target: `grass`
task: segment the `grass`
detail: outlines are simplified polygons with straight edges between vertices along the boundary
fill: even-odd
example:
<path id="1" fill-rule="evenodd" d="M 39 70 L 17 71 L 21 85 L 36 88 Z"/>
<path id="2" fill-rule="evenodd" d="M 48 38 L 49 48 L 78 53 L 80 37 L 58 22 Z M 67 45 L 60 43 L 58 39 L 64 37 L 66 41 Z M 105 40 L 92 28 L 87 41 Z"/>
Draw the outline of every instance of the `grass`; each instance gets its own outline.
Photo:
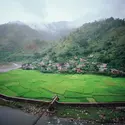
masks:
<path id="1" fill-rule="evenodd" d="M 109 124 L 113 122 L 113 123 L 116 122 L 116 118 L 118 120 L 119 118 L 119 123 L 123 124 L 121 123 L 123 122 L 121 118 L 124 118 L 125 114 L 125 112 L 123 110 L 119 110 L 114 107 L 107 108 L 105 107 L 97 107 L 99 108 L 95 107 L 75 107 L 63 105 L 64 106 L 57 106 L 57 111 L 58 111 L 56 115 L 60 117 L 69 118 L 81 119 L 93 121 L 96 121 L 95 125 L 96 123 L 97 125 L 97 122 L 101 124 L 102 123 L 109 123 Z M 105 116 L 103 117 L 105 118 L 101 118 L 101 115 Z"/>
<path id="2" fill-rule="evenodd" d="M 28 98 L 38 99 L 47 100 L 51 100 L 54 95 L 57 94 L 61 100 L 58 101 L 63 102 L 113 102 L 125 102 L 125 78 L 114 78 L 106 76 L 94 75 L 87 74 L 81 75 L 76 74 L 72 75 L 58 74 L 46 74 L 33 70 L 25 70 L 17 69 L 19 70 L 15 70 L 0 74 L 0 93 L 5 94 L 9 96 L 14 96 Z"/>

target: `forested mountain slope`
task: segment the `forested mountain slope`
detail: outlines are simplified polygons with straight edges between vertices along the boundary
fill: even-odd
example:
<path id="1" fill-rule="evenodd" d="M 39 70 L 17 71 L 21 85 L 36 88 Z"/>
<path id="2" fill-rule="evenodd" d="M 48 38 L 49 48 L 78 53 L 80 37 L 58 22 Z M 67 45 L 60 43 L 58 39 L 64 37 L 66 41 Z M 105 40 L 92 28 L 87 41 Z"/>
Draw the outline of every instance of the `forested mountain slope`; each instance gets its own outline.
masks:
<path id="1" fill-rule="evenodd" d="M 59 62 L 64 62 L 67 60 L 71 59 L 75 56 L 79 57 L 89 57 L 90 55 L 93 57 L 93 61 L 96 62 L 108 63 L 110 66 L 120 68 L 120 67 L 124 68 L 125 66 L 125 20 L 117 19 L 115 19 L 111 17 L 107 19 L 93 22 L 94 23 L 87 23 L 82 26 L 75 31 L 71 33 L 68 37 L 64 38 L 61 43 L 60 43 L 56 46 L 48 51 L 49 57 L 53 60 Z"/>
<path id="2" fill-rule="evenodd" d="M 19 21 L 15 21 L 17 22 L 11 22 L 4 24 L 0 25 L 0 61 L 21 61 L 22 59 L 24 60 L 29 58 L 33 58 L 32 56 L 36 53 L 41 53 L 45 50 L 52 46 L 52 44 L 59 40 L 61 38 L 68 35 L 73 29 L 72 27 L 68 27 L 70 26 L 66 23 L 71 23 L 69 22 L 57 22 L 49 24 L 44 25 L 40 24 L 36 27 L 36 25 L 29 25 Z"/>
<path id="3" fill-rule="evenodd" d="M 6 24 L 0 25 L 0 61 L 19 61 L 23 59 L 24 57 L 24 61 L 27 58 L 31 57 L 34 53 L 38 52 L 42 52 L 42 50 L 49 46 L 48 42 L 44 41 L 44 32 L 39 32 L 33 29 L 26 25 L 21 23 L 22 24 L 13 23 L 10 23 Z M 51 45 L 51 42 L 50 43 Z"/>

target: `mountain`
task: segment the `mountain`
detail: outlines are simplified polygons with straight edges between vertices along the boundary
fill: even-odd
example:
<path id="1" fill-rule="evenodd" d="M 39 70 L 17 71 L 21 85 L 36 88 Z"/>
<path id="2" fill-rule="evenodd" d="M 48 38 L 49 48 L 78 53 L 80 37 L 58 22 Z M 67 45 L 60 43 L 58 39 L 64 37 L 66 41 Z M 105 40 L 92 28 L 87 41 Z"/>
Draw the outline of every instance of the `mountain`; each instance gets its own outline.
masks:
<path id="1" fill-rule="evenodd" d="M 108 66 L 119 69 L 123 69 L 125 72 L 125 20 L 123 19 L 115 19 L 111 17 L 112 18 L 104 19 L 102 20 L 84 24 L 80 27 L 76 29 L 74 27 L 75 25 L 71 22 L 72 23 L 63 21 L 47 24 L 40 24 L 41 27 L 34 27 L 30 25 L 21 23 L 22 22 L 17 22 L 0 25 L 0 60 L 3 61 L 16 61 L 29 60 L 35 57 L 35 59 L 41 59 L 45 56 L 49 57 L 49 59 L 54 61 L 55 62 L 59 62 L 63 63 L 67 61 L 67 60 L 71 60 L 75 57 L 80 58 L 86 58 L 84 59 L 91 57 L 91 62 L 95 63 L 99 62 L 108 64 Z"/>
<path id="2" fill-rule="evenodd" d="M 75 31 L 70 34 L 70 35 L 63 39 L 61 43 L 60 43 L 54 47 L 48 50 L 47 55 L 49 55 L 50 59 L 51 59 L 57 62 L 66 62 L 66 61 L 71 59 L 75 56 L 77 56 L 79 58 L 85 58 L 90 56 L 94 57 L 92 58 L 92 62 L 99 62 L 106 63 L 110 66 L 118 68 L 124 68 L 125 71 L 125 20 L 119 19 L 115 19 L 111 17 L 107 19 L 93 22 L 91 23 L 87 23 L 83 25 Z"/>
<path id="3" fill-rule="evenodd" d="M 7 38 L 9 40 L 17 40 L 22 41 L 26 39 L 29 40 L 35 39 L 37 38 L 42 39 L 42 35 L 37 31 L 33 29 L 32 29 L 28 26 L 22 23 L 23 24 L 13 23 L 8 23 L 6 24 L 0 25 L 0 38 L 3 40 L 0 42 L 6 42 Z"/>
<path id="4" fill-rule="evenodd" d="M 69 35 L 71 31 L 73 31 L 75 28 L 72 22 L 64 21 L 59 21 L 60 22 L 45 23 L 47 24 L 41 23 L 31 23 L 27 24 L 28 26 L 38 31 L 43 33 L 44 31 L 45 35 L 44 33 L 44 39 L 47 40 L 57 40 Z M 46 37 L 45 33 L 46 34 L 50 36 L 48 37 Z"/>
<path id="5" fill-rule="evenodd" d="M 26 24 L 22 22 L 18 21 L 13 21 L 15 22 L 11 22 L 4 24 L 0 25 L 0 60 L 2 61 L 9 60 L 7 61 L 15 60 L 19 60 L 25 57 L 26 59 L 27 57 L 29 58 L 35 53 L 40 53 L 49 47 L 53 44 L 53 40 L 58 40 L 65 36 L 67 36 L 72 30 L 72 28 L 68 26 L 67 22 L 57 22 L 50 24 L 40 24 L 36 26 L 32 24 L 33 25 Z"/>
<path id="6" fill-rule="evenodd" d="M 64 37 L 69 35 L 71 31 L 72 32 L 75 28 L 73 22 L 63 21 L 58 22 L 46 23 L 25 23 L 18 21 L 12 21 L 14 22 L 10 22 L 6 24 L 13 25 L 11 24 L 15 25 L 13 24 L 17 25 L 24 26 L 24 25 L 29 27 L 34 30 L 41 35 L 40 38 L 40 39 L 50 41 L 54 40 L 58 40 Z"/>
<path id="7" fill-rule="evenodd" d="M 10 61 L 18 58 L 18 59 L 26 54 L 28 54 L 27 55 L 38 51 L 42 48 L 46 46 L 47 46 L 48 43 L 42 40 L 43 38 L 42 33 L 40 33 L 37 31 L 22 23 L 8 23 L 6 24 L 0 25 L 0 60 L 6 60 Z"/>

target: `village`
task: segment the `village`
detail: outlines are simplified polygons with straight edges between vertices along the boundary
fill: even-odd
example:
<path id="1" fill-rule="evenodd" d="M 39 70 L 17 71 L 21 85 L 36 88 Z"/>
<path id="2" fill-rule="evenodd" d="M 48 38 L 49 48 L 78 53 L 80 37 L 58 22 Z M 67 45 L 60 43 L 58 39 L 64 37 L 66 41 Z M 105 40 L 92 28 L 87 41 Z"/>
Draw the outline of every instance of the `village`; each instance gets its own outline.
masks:
<path id="1" fill-rule="evenodd" d="M 93 60 L 93 55 L 89 55 L 86 59 L 86 57 L 84 58 L 80 58 L 76 56 L 75 56 L 71 59 L 67 60 L 66 62 L 62 62 L 60 63 L 52 61 L 49 57 L 45 57 L 41 60 L 39 61 L 35 61 L 31 63 L 27 63 L 22 65 L 22 69 L 32 70 L 36 69 L 34 70 L 39 70 L 40 72 L 47 73 L 62 73 L 73 74 L 77 73 L 80 74 L 89 73 L 106 75 L 113 76 L 125 76 L 125 72 L 121 70 L 114 68 L 108 65 L 108 63 L 102 63 L 94 61 Z"/>

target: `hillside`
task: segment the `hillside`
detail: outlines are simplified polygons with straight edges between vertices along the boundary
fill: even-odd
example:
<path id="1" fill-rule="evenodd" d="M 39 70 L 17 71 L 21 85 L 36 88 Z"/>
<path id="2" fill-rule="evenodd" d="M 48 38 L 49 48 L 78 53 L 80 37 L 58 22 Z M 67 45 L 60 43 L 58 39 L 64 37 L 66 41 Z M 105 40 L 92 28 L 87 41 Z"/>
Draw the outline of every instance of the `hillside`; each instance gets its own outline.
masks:
<path id="1" fill-rule="evenodd" d="M 22 59 L 23 56 L 26 56 L 27 59 L 27 55 L 32 53 L 35 52 L 39 51 L 39 49 L 40 49 L 48 44 L 47 42 L 43 41 L 42 40 L 42 34 L 41 34 L 37 31 L 32 29 L 28 26 L 23 24 L 10 23 L 6 24 L 0 25 L 0 60 L 6 61 L 17 60 Z"/>
<path id="2" fill-rule="evenodd" d="M 58 21 L 60 22 L 45 23 L 47 24 L 41 23 L 35 23 L 27 24 L 27 25 L 36 30 L 45 34 L 43 36 L 44 40 L 58 40 L 64 37 L 69 35 L 71 31 L 73 31 L 75 28 L 75 24 L 74 26 L 73 22 L 63 21 Z"/>
<path id="3" fill-rule="evenodd" d="M 98 67 L 98 65 L 105 64 L 109 67 L 113 69 L 118 69 L 124 71 L 125 71 L 125 20 L 117 19 L 115 19 L 111 17 L 107 19 L 85 24 L 71 33 L 66 37 L 66 36 L 59 40 L 56 40 L 56 42 L 50 41 L 48 42 L 43 40 L 47 34 L 42 32 L 38 30 L 33 29 L 26 25 L 20 24 L 10 24 L 0 25 L 0 60 L 5 61 L 17 61 L 24 60 L 37 59 L 37 61 L 38 65 L 42 60 L 46 65 L 46 69 L 44 66 L 43 70 L 47 70 L 49 63 L 49 61 L 54 63 L 54 64 L 58 63 L 64 66 L 64 64 L 68 63 L 68 66 L 72 62 L 71 70 L 77 70 L 73 68 L 76 67 L 81 67 L 82 71 L 85 71 L 89 69 L 89 71 L 97 71 Z M 58 24 L 61 29 L 60 25 L 65 22 L 61 22 L 53 25 L 48 25 L 51 30 L 58 29 Z M 66 29 L 66 28 L 62 26 L 62 29 Z M 50 67 L 51 71 L 54 67 Z M 86 60 L 86 62 L 82 61 L 79 60 Z M 84 67 L 85 64 L 88 67 Z M 48 37 L 50 37 L 49 34 Z M 53 26 L 56 25 L 55 27 Z M 48 63 L 47 61 L 48 58 Z"/>
<path id="4" fill-rule="evenodd" d="M 15 21 L 17 22 L 10 22 L 6 24 L 0 25 L 0 61 L 16 61 L 25 60 L 29 58 L 31 59 L 35 53 L 41 53 L 48 48 L 54 43 L 54 40 L 57 40 L 63 37 L 63 36 L 67 36 L 71 30 L 71 28 L 69 31 L 68 25 L 67 27 L 66 25 L 64 29 L 65 22 L 61 24 L 57 22 L 53 24 L 55 25 L 49 24 L 46 25 L 46 30 L 45 28 L 41 28 L 42 25 L 39 25 L 40 29 L 39 29 L 36 27 L 33 28 L 33 27 L 29 25 L 19 21 Z M 62 27 L 57 27 L 58 24 L 62 25 Z M 48 26 L 50 27 L 47 27 Z M 54 28 L 55 27 L 57 28 Z"/>
<path id="5" fill-rule="evenodd" d="M 96 63 L 96 62 L 105 63 L 114 68 L 123 69 L 125 68 L 125 25 L 125 21 L 120 19 L 115 19 L 111 17 L 107 19 L 93 22 L 94 23 L 87 23 L 82 26 L 75 31 L 71 33 L 68 37 L 64 38 L 61 43 L 60 43 L 52 49 L 48 50 L 48 54 L 50 58 L 56 62 L 61 62 L 63 63 L 71 59 L 74 59 L 74 55 L 75 56 L 78 58 L 91 58 L 91 62 Z"/>

